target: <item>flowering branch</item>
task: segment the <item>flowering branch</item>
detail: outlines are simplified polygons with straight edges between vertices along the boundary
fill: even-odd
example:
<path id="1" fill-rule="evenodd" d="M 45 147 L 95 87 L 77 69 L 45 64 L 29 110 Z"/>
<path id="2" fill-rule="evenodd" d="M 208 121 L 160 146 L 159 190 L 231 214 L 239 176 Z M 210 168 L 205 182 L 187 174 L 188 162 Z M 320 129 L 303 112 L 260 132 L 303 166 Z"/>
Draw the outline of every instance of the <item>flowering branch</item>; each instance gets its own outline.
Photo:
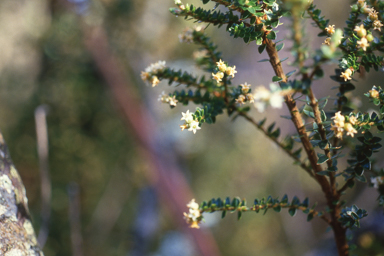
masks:
<path id="1" fill-rule="evenodd" d="M 222 60 L 220 54 L 198 26 L 193 30 L 186 30 L 180 38 L 181 42 L 193 42 L 203 46 L 195 62 L 212 76 L 206 81 L 204 76 L 199 80 L 186 73 L 171 71 L 167 68 L 159 69 L 155 65 L 141 75 L 144 81 L 149 81 L 154 87 L 162 79 L 193 87 L 196 91 L 176 91 L 170 94 L 162 94 L 160 100 L 174 107 L 178 101 L 187 104 L 191 101 L 201 105 L 195 112 L 183 112 L 181 120 L 185 123 L 179 127 L 196 133 L 203 123 L 214 123 L 217 116 L 226 110 L 229 116 L 235 113 L 235 117 L 242 116 L 268 137 L 316 180 L 325 196 L 328 209 L 325 214 L 317 212 L 300 202 L 284 203 L 270 197 L 265 201 L 256 201 L 253 207 L 247 208 L 245 200 L 235 199 L 231 201 L 213 200 L 200 206 L 193 200 L 188 206 L 190 211 L 184 215 L 188 223 L 193 227 L 197 228 L 203 212 L 222 211 L 224 216 L 226 211 L 237 211 L 240 219 L 242 212 L 274 209 L 289 208 L 290 213 L 300 209 L 306 211 L 311 217 L 320 216 L 332 227 L 339 255 L 349 256 L 349 247 L 346 237 L 347 228 L 359 227 L 359 220 L 366 216 L 366 211 L 355 206 L 345 208 L 340 201 L 341 195 L 357 181 L 367 182 L 363 172 L 371 169 L 371 156 L 381 147 L 380 138 L 373 136 L 370 131 L 373 126 L 384 132 L 384 91 L 379 87 L 374 87 L 366 94 L 380 110 L 380 115 L 357 112 L 352 112 L 345 93 L 356 89 L 350 81 L 355 73 L 372 68 L 376 70 L 384 65 L 384 58 L 374 52 L 384 50 L 383 37 L 375 37 L 376 32 L 381 32 L 383 4 L 374 4 L 371 8 L 363 0 L 359 0 L 351 8 L 350 17 L 344 30 L 339 29 L 320 16 L 320 12 L 312 3 L 269 0 L 260 1 L 252 0 L 211 0 L 216 3 L 215 10 L 220 4 L 229 11 L 213 11 L 182 4 L 180 0 L 175 0 L 177 8 L 170 11 L 174 14 L 189 17 L 197 21 L 220 26 L 227 24 L 226 30 L 235 38 L 242 38 L 245 43 L 256 41 L 260 55 L 265 49 L 270 58 L 259 62 L 269 61 L 275 73 L 270 89 L 260 86 L 254 89 L 246 82 L 237 86 L 232 86 L 232 80 L 237 72 L 236 67 Z M 293 143 L 284 144 L 277 139 L 281 129 L 274 129 L 274 122 L 267 128 L 262 127 L 265 121 L 257 122 L 247 114 L 250 108 L 247 104 L 252 103 L 259 112 L 263 112 L 268 105 L 279 109 L 284 101 L 288 109 L 293 123 L 308 159 L 309 165 L 300 160 L 300 149 L 292 153 Z M 276 29 L 280 24 L 279 19 L 287 14 L 292 16 L 295 63 L 299 68 L 301 80 L 288 80 L 295 70 L 285 74 L 278 52 L 285 46 L 276 42 Z M 340 84 L 336 109 L 328 113 L 324 111 L 328 97 L 317 99 L 311 86 L 313 81 L 324 76 L 322 65 L 333 60 L 339 60 L 339 67 L 330 78 Z M 322 31 L 318 36 L 328 36 L 321 47 L 312 54 L 313 64 L 307 66 L 306 61 L 309 56 L 302 42 L 303 38 L 299 15 L 305 10 Z M 359 131 L 363 135 L 356 138 L 362 144 L 355 146 L 350 155 L 347 168 L 342 171 L 337 169 L 337 161 L 341 156 L 339 150 L 346 142 L 341 140 L 346 136 L 354 137 Z M 299 108 L 294 96 L 297 92 L 307 97 L 305 105 Z M 313 119 L 312 128 L 306 128 L 302 113 Z M 345 184 L 337 190 L 336 177 L 341 175 L 345 178 Z M 371 183 L 382 181 L 380 174 L 375 173 Z M 384 206 L 384 191 L 380 201 Z M 333 116 L 331 121 L 327 121 L 328 116 Z M 361 15 L 366 18 L 361 22 Z M 204 4 L 211 1 L 203 0 Z M 203 89 L 205 94 L 200 94 Z"/>

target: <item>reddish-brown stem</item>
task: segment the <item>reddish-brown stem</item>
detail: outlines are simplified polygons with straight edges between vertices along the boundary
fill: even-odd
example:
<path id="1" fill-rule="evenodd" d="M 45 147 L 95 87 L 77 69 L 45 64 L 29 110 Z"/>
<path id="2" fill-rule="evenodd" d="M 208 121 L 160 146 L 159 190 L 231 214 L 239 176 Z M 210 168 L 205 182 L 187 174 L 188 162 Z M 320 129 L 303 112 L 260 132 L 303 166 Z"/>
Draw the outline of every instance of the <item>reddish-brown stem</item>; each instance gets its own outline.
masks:
<path id="1" fill-rule="evenodd" d="M 334 232 L 337 247 L 339 256 L 349 256 L 348 245 L 346 238 L 346 230 L 338 220 L 340 213 L 340 206 L 338 203 L 340 197 L 336 190 L 333 190 L 328 180 L 323 176 L 317 175 L 315 174 L 315 178 L 320 185 L 326 197 L 328 206 L 330 208 L 331 222 L 330 224 Z M 299 135 L 305 151 L 315 173 L 316 173 L 322 171 L 322 167 L 317 164 L 317 158 L 316 153 L 310 142 L 308 135 L 301 116 L 294 100 L 291 95 L 285 95 L 285 101 L 289 110 L 295 127 Z M 282 82 L 287 82 L 287 79 L 283 71 L 281 63 L 274 43 L 270 39 L 265 40 L 267 52 L 270 58 L 270 62 L 274 70 L 276 75 L 282 78 Z M 319 123 L 321 123 L 321 118 L 318 111 L 318 119 L 320 116 Z M 316 107 L 317 102 L 313 105 Z M 312 94 L 314 99 L 313 92 Z"/>

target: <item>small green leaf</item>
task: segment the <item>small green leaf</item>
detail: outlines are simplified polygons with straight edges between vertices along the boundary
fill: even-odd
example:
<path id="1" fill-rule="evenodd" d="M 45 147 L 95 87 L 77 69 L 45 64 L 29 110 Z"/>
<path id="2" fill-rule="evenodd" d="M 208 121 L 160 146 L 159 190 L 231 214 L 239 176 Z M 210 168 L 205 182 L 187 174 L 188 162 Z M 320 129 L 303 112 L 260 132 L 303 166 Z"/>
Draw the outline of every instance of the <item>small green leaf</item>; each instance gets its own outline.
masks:
<path id="1" fill-rule="evenodd" d="M 272 209 L 276 212 L 280 212 L 281 210 L 281 206 L 277 206 Z"/>
<path id="2" fill-rule="evenodd" d="M 297 71 L 295 70 L 291 71 L 286 74 L 287 79 L 288 78 Z"/>
<path id="3" fill-rule="evenodd" d="M 224 218 L 226 216 L 226 212 L 225 209 L 222 213 L 221 218 Z"/>
<path id="4" fill-rule="evenodd" d="M 325 114 L 324 110 L 321 110 L 321 118 L 322 122 L 325 122 L 327 119 L 326 112 Z"/>
<path id="5" fill-rule="evenodd" d="M 312 220 L 314 216 L 313 213 L 309 213 L 311 214 L 308 214 L 307 219 L 308 222 Z"/>
<path id="6" fill-rule="evenodd" d="M 270 32 L 267 36 L 267 38 L 272 40 L 276 39 L 276 33 L 274 31 L 270 31 Z"/>
<path id="7" fill-rule="evenodd" d="M 319 153 L 317 153 L 318 157 L 318 159 L 317 164 L 321 164 L 327 162 L 325 161 L 329 160 L 327 156 L 323 154 Z"/>
<path id="8" fill-rule="evenodd" d="M 264 45 L 260 45 L 258 48 L 258 52 L 261 54 L 264 50 L 266 48 L 266 44 L 262 44 Z M 266 60 L 269 61 L 269 59 Z"/>
<path id="9" fill-rule="evenodd" d="M 275 47 L 277 51 L 279 51 L 283 49 L 284 47 L 284 43 L 280 43 L 282 44 L 276 45 L 276 47 Z"/>
<path id="10" fill-rule="evenodd" d="M 295 215 L 297 211 L 297 209 L 293 207 L 291 209 L 290 207 L 288 211 L 290 215 L 291 216 L 293 216 L 291 217 L 295 216 Z"/>
<path id="11" fill-rule="evenodd" d="M 266 62 L 271 60 L 269 59 L 263 59 L 259 61 L 257 62 Z"/>
<path id="12" fill-rule="evenodd" d="M 282 81 L 282 78 L 278 76 L 273 76 L 272 80 L 273 82 L 277 82 Z"/>
<path id="13" fill-rule="evenodd" d="M 240 220 L 242 216 L 242 211 L 238 211 L 237 215 L 237 219 Z"/>

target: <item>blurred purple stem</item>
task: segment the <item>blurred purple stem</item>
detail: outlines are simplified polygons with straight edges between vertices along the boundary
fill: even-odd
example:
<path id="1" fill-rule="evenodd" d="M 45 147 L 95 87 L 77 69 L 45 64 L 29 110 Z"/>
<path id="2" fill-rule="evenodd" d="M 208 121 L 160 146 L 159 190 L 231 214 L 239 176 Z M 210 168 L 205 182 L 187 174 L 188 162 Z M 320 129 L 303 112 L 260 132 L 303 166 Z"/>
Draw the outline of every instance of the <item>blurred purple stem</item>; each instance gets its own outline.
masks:
<path id="1" fill-rule="evenodd" d="M 170 211 L 172 217 L 178 226 L 183 227 L 184 231 L 193 237 L 199 254 L 203 256 L 219 256 L 220 254 L 216 243 L 211 233 L 207 230 L 197 230 L 188 228 L 183 218 L 183 212 L 187 210 L 186 204 L 193 198 L 193 194 L 185 178 L 172 160 L 162 158 L 162 154 L 158 152 L 155 147 L 156 142 L 155 133 L 156 124 L 153 120 L 149 112 L 137 96 L 134 86 L 130 83 L 126 73 L 122 69 L 118 60 L 110 51 L 107 37 L 103 28 L 99 26 L 91 27 L 85 24 L 83 28 L 85 36 L 85 44 L 92 56 L 99 70 L 110 89 L 116 103 L 125 119 L 130 132 L 135 135 L 140 145 L 139 150 L 143 158 L 149 163 L 151 172 L 148 176 L 159 194 L 163 202 Z"/>

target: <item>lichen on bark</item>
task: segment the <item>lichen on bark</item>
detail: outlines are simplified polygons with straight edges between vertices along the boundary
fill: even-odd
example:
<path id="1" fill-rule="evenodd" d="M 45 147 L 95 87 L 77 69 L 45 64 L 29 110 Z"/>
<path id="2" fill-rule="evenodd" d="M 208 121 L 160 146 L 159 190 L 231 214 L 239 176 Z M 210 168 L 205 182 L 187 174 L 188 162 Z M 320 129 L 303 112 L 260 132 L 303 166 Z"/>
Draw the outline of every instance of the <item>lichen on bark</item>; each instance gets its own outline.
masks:
<path id="1" fill-rule="evenodd" d="M 0 135 L 0 255 L 9 256 L 43 256 L 43 253 L 38 245 L 36 237 L 31 221 L 28 208 L 25 188 L 18 173 L 11 160 L 7 146 L 4 141 L 1 132 Z"/>

